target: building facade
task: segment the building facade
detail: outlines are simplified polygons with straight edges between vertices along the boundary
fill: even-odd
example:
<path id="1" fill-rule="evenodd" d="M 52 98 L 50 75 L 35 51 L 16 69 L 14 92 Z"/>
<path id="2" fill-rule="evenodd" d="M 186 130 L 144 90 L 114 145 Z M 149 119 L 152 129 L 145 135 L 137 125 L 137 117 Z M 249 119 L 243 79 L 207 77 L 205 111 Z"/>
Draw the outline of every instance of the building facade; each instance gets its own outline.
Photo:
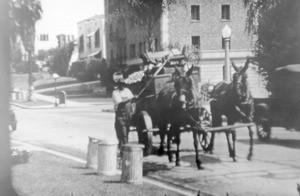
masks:
<path id="1" fill-rule="evenodd" d="M 76 41 L 74 35 L 68 34 L 62 34 L 56 35 L 48 33 L 38 33 L 37 35 L 36 33 L 35 44 L 35 53 L 37 54 L 39 50 L 48 50 L 52 48 L 61 47 L 62 47 L 68 43 Z"/>
<path id="2" fill-rule="evenodd" d="M 55 37 L 57 37 L 58 47 L 62 47 L 66 45 L 71 42 L 74 42 L 75 41 L 74 36 L 75 35 L 73 35 L 60 34 Z"/>
<path id="3" fill-rule="evenodd" d="M 104 39 L 105 41 L 104 31 L 104 27 L 103 16 L 97 15 L 94 16 L 84 20 L 77 23 L 78 29 L 78 47 L 79 59 L 85 59 L 90 57 L 101 58 L 106 58 L 105 48 Z"/>
<path id="4" fill-rule="evenodd" d="M 169 9 L 165 11 L 157 24 L 153 32 L 153 44 L 156 51 L 168 50 L 175 47 L 181 49 L 185 48 L 189 55 L 196 55 L 199 60 L 194 62 L 194 65 L 200 67 L 200 73 L 201 83 L 210 82 L 215 83 L 223 80 L 223 67 L 225 63 L 224 39 L 222 37 L 222 30 L 226 24 L 231 28 L 230 47 L 230 58 L 234 60 L 237 65 L 244 65 L 247 56 L 253 56 L 253 43 L 251 35 L 248 35 L 245 30 L 246 20 L 246 10 L 242 1 L 232 0 L 187 0 L 180 3 L 172 4 Z M 107 32 L 107 56 L 108 62 L 115 63 L 115 59 L 122 58 L 120 62 L 129 65 L 142 63 L 138 56 L 145 50 L 145 41 L 147 34 L 143 28 L 136 26 L 129 21 L 123 21 L 124 24 L 115 21 L 109 22 L 108 16 L 112 11 L 114 6 L 119 6 L 121 0 L 105 0 L 105 14 L 108 25 Z M 119 45 L 115 44 L 114 35 L 121 32 L 123 37 L 122 43 L 118 41 Z M 252 78 L 255 77 L 255 81 L 258 80 L 257 69 L 253 66 L 249 72 Z"/>

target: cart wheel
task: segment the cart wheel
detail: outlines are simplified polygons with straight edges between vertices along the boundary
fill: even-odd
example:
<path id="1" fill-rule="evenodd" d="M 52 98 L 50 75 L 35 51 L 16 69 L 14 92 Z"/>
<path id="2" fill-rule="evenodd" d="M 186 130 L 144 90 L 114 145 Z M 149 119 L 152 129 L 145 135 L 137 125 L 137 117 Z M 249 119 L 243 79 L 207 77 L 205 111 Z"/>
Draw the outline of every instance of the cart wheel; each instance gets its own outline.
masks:
<path id="1" fill-rule="evenodd" d="M 207 132 L 205 133 L 201 133 L 199 137 L 200 144 L 202 148 L 205 152 L 209 152 L 210 148 L 211 138 L 212 133 L 211 132 Z"/>
<path id="2" fill-rule="evenodd" d="M 257 106 L 256 105 L 254 117 L 256 124 L 258 139 L 261 141 L 265 142 L 269 140 L 271 135 L 271 122 L 270 118 L 269 109 L 267 105 L 265 104 L 261 104 Z"/>
<path id="3" fill-rule="evenodd" d="M 147 112 L 143 111 L 142 111 L 138 118 L 137 128 L 138 134 L 139 143 L 144 144 L 145 146 L 144 151 L 144 155 L 147 156 L 151 154 L 153 145 L 152 136 L 153 136 L 153 132 L 149 131 L 146 131 L 152 128 L 152 121 L 150 117 Z"/>

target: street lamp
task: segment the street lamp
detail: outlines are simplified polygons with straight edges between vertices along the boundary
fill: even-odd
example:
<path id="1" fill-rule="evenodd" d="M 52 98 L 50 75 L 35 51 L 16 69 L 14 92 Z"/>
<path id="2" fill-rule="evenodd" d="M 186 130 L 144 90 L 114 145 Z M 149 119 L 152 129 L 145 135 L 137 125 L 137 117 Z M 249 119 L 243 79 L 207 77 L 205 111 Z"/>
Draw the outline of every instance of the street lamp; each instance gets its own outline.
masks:
<path id="1" fill-rule="evenodd" d="M 55 73 L 51 76 L 54 78 L 55 84 L 55 107 L 59 106 L 58 105 L 57 100 L 57 86 L 56 81 L 60 76 L 56 73 Z"/>
<path id="2" fill-rule="evenodd" d="M 225 60 L 224 77 L 224 81 L 229 82 L 230 82 L 230 69 L 229 64 L 230 66 L 229 49 L 229 45 L 230 41 L 231 31 L 230 27 L 227 25 L 226 24 L 222 30 L 222 36 L 224 40 L 225 50 Z"/>

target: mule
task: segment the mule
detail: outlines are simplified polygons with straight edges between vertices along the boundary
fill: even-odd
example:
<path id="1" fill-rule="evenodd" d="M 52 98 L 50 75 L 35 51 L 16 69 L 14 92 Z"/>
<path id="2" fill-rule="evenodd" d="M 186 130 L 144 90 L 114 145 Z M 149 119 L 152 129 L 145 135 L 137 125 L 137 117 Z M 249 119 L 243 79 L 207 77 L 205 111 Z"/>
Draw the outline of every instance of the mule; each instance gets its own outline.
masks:
<path id="1" fill-rule="evenodd" d="M 161 155 L 164 151 L 164 139 L 167 134 L 167 152 L 169 161 L 173 163 L 173 158 L 171 150 L 171 141 L 177 144 L 176 153 L 176 166 L 180 166 L 180 145 L 181 141 L 180 136 L 181 132 L 185 131 L 188 125 L 193 133 L 194 144 L 196 155 L 196 162 L 198 169 L 203 169 L 201 165 L 202 163 L 199 157 L 199 143 L 200 133 L 195 127 L 201 123 L 199 118 L 201 111 L 198 105 L 195 92 L 195 87 L 193 81 L 191 77 L 194 67 L 192 66 L 185 74 L 181 73 L 178 68 L 175 67 L 175 71 L 172 77 L 174 82 L 169 83 L 165 84 L 163 88 L 159 93 L 157 97 L 158 122 L 158 126 L 160 130 L 160 134 L 161 142 L 159 151 Z M 168 124 L 170 124 L 169 131 L 168 128 Z"/>
<path id="2" fill-rule="evenodd" d="M 254 101 L 249 90 L 247 78 L 248 77 L 246 72 L 249 66 L 250 60 L 249 57 L 243 67 L 237 67 L 232 60 L 232 65 L 236 72 L 233 75 L 233 79 L 231 83 L 221 82 L 217 84 L 211 93 L 211 97 L 214 99 L 210 103 L 211 108 L 212 120 L 212 126 L 214 127 L 221 126 L 225 116 L 227 120 L 227 125 L 232 125 L 237 122 L 240 121 L 247 123 L 253 122 L 254 105 Z M 236 160 L 235 144 L 236 140 L 236 133 L 235 129 L 230 131 L 225 131 L 228 145 L 229 155 L 235 162 Z M 247 158 L 250 160 L 253 154 L 253 134 L 254 132 L 253 127 L 248 127 L 249 131 L 250 141 L 250 146 L 249 153 Z M 211 138 L 211 142 L 209 148 L 210 153 L 213 153 L 215 133 L 212 133 Z M 232 144 L 230 141 L 230 135 L 232 135 Z"/>

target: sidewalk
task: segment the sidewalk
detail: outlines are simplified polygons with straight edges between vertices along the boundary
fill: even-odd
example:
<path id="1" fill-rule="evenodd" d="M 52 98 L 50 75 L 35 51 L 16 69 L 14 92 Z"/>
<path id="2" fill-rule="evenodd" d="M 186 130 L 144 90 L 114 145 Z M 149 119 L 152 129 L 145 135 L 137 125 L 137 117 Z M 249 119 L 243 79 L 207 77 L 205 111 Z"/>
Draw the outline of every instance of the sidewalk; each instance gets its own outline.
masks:
<path id="1" fill-rule="evenodd" d="M 34 94 L 33 97 L 33 101 L 21 100 L 17 100 L 11 101 L 11 105 L 22 108 L 27 109 L 39 109 L 52 108 L 56 108 L 55 103 L 55 98 L 52 96 L 47 96 L 39 94 Z M 68 99 L 67 97 L 66 104 L 58 104 L 58 106 L 56 106 L 60 108 L 63 107 L 69 107 L 67 108 L 74 107 L 80 107 L 99 106 L 103 112 L 113 112 L 113 104 L 111 99 L 109 99 L 93 98 L 93 101 L 92 101 L 88 99 L 73 99 Z M 58 103 L 58 99 L 57 102 Z"/>

